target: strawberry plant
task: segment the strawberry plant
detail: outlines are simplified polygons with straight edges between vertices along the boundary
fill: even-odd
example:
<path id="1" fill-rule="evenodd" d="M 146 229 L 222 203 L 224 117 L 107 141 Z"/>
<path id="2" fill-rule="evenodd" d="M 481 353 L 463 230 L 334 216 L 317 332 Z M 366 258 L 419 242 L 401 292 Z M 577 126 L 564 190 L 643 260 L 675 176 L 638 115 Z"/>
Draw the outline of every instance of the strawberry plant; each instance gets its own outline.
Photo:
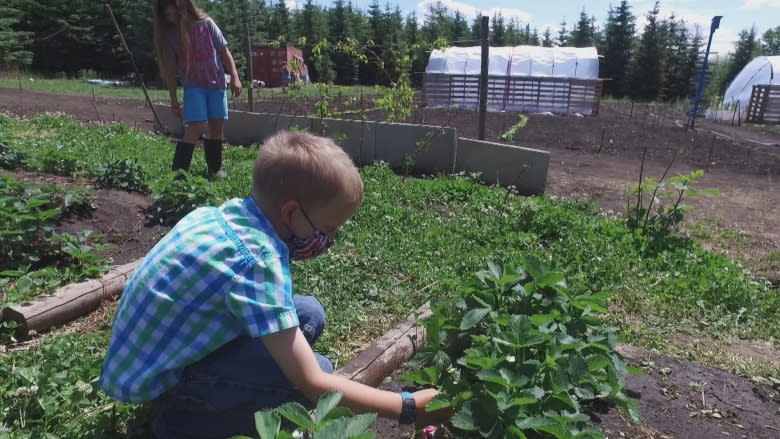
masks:
<path id="1" fill-rule="evenodd" d="M 402 381 L 437 387 L 443 391 L 429 406 L 430 410 L 449 407 L 456 410 L 448 429 L 454 437 L 513 438 L 600 438 L 604 435 L 589 423 L 588 408 L 595 400 L 602 399 L 616 404 L 634 420 L 638 420 L 638 404 L 623 393 L 623 373 L 640 373 L 637 369 L 626 366 L 616 349 L 616 328 L 608 327 L 598 317 L 606 311 L 607 294 L 579 294 L 567 288 L 562 275 L 549 270 L 535 257 L 525 256 L 517 269 L 490 263 L 489 270 L 478 273 L 476 280 L 461 285 L 451 297 L 433 300 L 433 316 L 425 321 L 429 343 L 416 356 L 412 364 L 420 369 L 405 376 Z"/>
<path id="2" fill-rule="evenodd" d="M 148 176 L 138 162 L 132 159 L 115 160 L 110 163 L 99 163 L 94 173 L 97 183 L 105 187 L 110 187 L 129 191 L 148 192 L 148 187 L 146 183 Z"/>
<path id="3" fill-rule="evenodd" d="M 183 171 L 179 171 L 160 186 L 159 191 L 155 194 L 152 209 L 152 216 L 154 221 L 167 225 L 175 224 L 188 213 L 201 206 L 215 203 L 216 196 L 208 180 L 204 178 L 192 175 Z"/>
<path id="4" fill-rule="evenodd" d="M 349 409 L 337 406 L 344 394 L 337 392 L 327 392 L 320 397 L 313 418 L 305 407 L 298 403 L 292 402 L 273 409 L 261 411 L 255 414 L 255 423 L 260 439 L 284 439 L 301 438 L 332 439 L 372 439 L 377 436 L 368 430 L 378 416 L 374 413 L 369 413 L 353 416 Z M 282 426 L 282 417 L 287 421 L 288 426 Z M 232 438 L 235 439 L 249 439 L 242 436 Z M 295 432 L 288 431 L 291 427 Z"/>
<path id="5" fill-rule="evenodd" d="M 0 140 L 0 168 L 7 169 L 14 169 L 23 167 L 27 160 L 26 156 L 18 149 L 6 142 Z"/>

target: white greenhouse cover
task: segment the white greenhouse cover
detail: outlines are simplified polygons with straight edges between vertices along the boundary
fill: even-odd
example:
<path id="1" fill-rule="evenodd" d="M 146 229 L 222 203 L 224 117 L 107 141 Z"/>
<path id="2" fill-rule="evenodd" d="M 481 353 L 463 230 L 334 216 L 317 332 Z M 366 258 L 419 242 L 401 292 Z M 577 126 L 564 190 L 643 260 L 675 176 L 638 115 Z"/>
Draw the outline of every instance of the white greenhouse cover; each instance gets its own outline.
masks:
<path id="1" fill-rule="evenodd" d="M 562 47 L 517 46 L 513 47 L 490 47 L 489 52 L 489 75 L 549 77 L 592 79 L 598 79 L 599 69 L 598 53 L 594 47 L 580 48 Z M 481 49 L 478 45 L 474 47 L 450 47 L 443 50 L 432 50 L 425 73 L 438 73 L 454 75 L 479 75 L 481 64 Z"/>
<path id="2" fill-rule="evenodd" d="M 751 97 L 753 85 L 773 85 L 780 84 L 780 56 L 760 56 L 748 63 L 735 78 L 725 92 L 722 104 L 730 106 L 739 103 L 740 113 L 745 114 Z"/>

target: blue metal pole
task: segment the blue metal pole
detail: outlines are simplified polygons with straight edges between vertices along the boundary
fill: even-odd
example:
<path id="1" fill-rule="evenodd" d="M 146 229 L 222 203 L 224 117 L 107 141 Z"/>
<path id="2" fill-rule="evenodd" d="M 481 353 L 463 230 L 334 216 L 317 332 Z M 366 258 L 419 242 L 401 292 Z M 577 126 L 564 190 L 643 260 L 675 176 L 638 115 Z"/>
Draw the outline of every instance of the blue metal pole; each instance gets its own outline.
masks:
<path id="1" fill-rule="evenodd" d="M 694 129 L 703 93 L 706 72 L 708 65 L 708 59 L 714 32 L 719 26 L 722 16 L 714 16 L 712 20 L 710 33 L 706 50 L 698 82 L 696 95 L 694 101 L 694 107 L 691 116 L 691 121 L 690 128 Z"/>

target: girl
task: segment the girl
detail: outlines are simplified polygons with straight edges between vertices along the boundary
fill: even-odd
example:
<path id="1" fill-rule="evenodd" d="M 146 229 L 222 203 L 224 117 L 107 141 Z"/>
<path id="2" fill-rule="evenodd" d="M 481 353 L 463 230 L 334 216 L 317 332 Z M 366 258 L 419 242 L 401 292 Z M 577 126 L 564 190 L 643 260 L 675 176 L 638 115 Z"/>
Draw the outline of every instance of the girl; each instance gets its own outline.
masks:
<path id="1" fill-rule="evenodd" d="M 169 89 L 172 111 L 184 119 L 185 129 L 183 138 L 177 142 L 173 162 L 173 170 L 189 169 L 195 144 L 203 131 L 204 123 L 208 122 L 208 135 L 203 141 L 205 157 L 209 174 L 225 178 L 225 173 L 221 171 L 224 121 L 228 118 L 227 95 L 226 90 L 228 83 L 234 97 L 240 95 L 242 88 L 233 58 L 227 46 L 227 42 L 213 20 L 189 0 L 153 0 L 154 36 L 160 71 Z M 177 73 L 183 88 L 184 108 L 182 113 L 177 96 Z M 225 74 L 225 66 L 229 74 L 229 81 Z"/>

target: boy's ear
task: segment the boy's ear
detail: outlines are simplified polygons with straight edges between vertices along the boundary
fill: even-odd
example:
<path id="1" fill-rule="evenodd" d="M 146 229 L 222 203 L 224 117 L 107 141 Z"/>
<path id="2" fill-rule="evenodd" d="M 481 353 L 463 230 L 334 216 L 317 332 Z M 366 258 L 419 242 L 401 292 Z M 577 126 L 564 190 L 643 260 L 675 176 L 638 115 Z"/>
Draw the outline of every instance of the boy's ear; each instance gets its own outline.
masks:
<path id="1" fill-rule="evenodd" d="M 289 227 L 292 222 L 292 215 L 299 209 L 299 205 L 298 201 L 294 200 L 288 200 L 280 206 L 280 211 L 282 222 Z"/>

